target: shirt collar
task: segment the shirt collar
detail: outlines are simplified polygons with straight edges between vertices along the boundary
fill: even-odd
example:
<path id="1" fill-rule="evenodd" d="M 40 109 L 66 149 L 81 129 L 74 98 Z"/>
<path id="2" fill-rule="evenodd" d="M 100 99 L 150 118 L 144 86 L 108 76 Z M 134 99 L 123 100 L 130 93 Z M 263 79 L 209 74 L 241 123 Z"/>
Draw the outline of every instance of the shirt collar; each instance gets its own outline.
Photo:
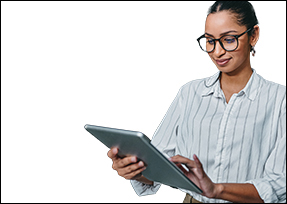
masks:
<path id="1" fill-rule="evenodd" d="M 262 83 L 261 78 L 256 72 L 253 68 L 253 73 L 250 78 L 247 84 L 246 85 L 239 93 L 241 92 L 246 94 L 246 95 L 250 100 L 254 100 L 256 97 L 260 89 Z"/>
<path id="2" fill-rule="evenodd" d="M 204 82 L 204 86 L 205 86 L 202 93 L 202 96 L 214 95 L 216 97 L 222 97 L 222 95 L 220 93 L 220 84 L 219 80 L 221 73 L 222 72 L 217 72 L 217 73 L 210 77 L 203 80 Z"/>
<path id="3" fill-rule="evenodd" d="M 203 98 L 204 96 L 213 95 L 213 96 L 222 98 L 223 97 L 223 93 L 220 87 L 220 81 L 219 79 L 221 72 L 218 72 L 212 76 L 208 78 L 204 79 L 204 83 L 205 87 L 203 90 L 202 94 Z M 256 72 L 253 68 L 252 70 L 253 72 L 248 82 L 244 88 L 238 93 L 238 96 L 244 95 L 245 94 L 250 100 L 254 100 L 258 93 L 261 85 L 261 78 Z"/>

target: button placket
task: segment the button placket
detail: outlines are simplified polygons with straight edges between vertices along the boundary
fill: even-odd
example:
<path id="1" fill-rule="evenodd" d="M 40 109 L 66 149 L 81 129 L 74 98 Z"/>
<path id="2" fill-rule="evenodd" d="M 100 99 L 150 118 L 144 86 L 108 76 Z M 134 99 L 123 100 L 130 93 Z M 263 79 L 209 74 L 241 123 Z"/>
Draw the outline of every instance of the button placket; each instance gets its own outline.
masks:
<path id="1" fill-rule="evenodd" d="M 215 165 L 214 178 L 217 178 L 217 182 L 221 181 L 222 177 L 222 169 L 223 171 L 222 165 L 224 164 L 224 160 L 226 156 L 226 146 L 225 139 L 226 141 L 226 136 L 225 134 L 229 119 L 229 118 L 233 111 L 235 103 L 236 103 L 237 95 L 238 94 L 233 94 L 228 104 L 226 104 L 223 116 L 222 115 L 222 120 L 220 124 L 219 131 L 218 139 L 217 143 L 215 161 Z"/>

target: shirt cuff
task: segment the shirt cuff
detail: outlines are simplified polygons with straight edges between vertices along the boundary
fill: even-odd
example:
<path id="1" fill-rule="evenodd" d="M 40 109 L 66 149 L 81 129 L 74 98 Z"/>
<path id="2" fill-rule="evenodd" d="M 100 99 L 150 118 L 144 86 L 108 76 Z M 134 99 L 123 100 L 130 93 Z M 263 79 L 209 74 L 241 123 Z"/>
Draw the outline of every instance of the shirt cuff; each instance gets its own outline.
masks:
<path id="1" fill-rule="evenodd" d="M 156 194 L 156 193 L 160 187 L 162 185 L 158 182 L 152 182 L 155 184 L 151 185 L 145 184 L 141 182 L 134 180 L 130 180 L 132 186 L 138 196 L 142 196 Z"/>
<path id="2" fill-rule="evenodd" d="M 278 202 L 278 200 L 276 194 L 271 186 L 268 181 L 269 180 L 263 179 L 256 179 L 258 180 L 254 180 L 246 181 L 246 183 L 249 183 L 254 185 L 259 195 L 264 202 L 265 203 L 271 203 Z"/>

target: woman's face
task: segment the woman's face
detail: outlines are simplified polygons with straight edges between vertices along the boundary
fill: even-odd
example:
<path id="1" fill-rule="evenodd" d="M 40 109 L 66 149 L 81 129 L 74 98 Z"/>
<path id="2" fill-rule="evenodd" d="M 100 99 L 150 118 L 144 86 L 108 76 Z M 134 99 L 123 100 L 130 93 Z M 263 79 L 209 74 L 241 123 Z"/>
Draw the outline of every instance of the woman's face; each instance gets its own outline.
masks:
<path id="1" fill-rule="evenodd" d="M 250 68 L 250 44 L 247 33 L 238 38 L 238 48 L 234 51 L 225 51 L 221 46 L 217 40 L 216 45 L 214 50 L 212 52 L 208 53 L 210 57 L 219 70 L 224 73 L 235 74 L 239 72 L 245 68 Z M 220 12 L 209 14 L 206 20 L 205 29 L 205 35 L 212 38 L 217 39 L 227 34 L 232 35 L 239 35 L 247 30 L 246 26 L 239 26 L 236 20 L 235 15 L 227 11 L 220 11 Z"/>

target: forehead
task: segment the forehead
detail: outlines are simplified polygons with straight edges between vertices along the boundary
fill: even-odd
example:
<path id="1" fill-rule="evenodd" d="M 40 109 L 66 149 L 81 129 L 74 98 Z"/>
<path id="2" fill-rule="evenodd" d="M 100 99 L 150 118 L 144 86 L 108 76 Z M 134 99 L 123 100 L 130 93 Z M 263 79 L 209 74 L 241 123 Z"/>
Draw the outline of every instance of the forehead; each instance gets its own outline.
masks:
<path id="1" fill-rule="evenodd" d="M 220 11 L 220 12 L 209 14 L 206 19 L 205 28 L 205 32 L 211 34 L 215 36 L 219 36 L 222 33 L 227 32 L 231 30 L 234 30 L 240 32 L 243 30 L 244 30 L 244 26 L 240 26 L 237 22 L 235 15 L 233 13 L 226 11 Z"/>

